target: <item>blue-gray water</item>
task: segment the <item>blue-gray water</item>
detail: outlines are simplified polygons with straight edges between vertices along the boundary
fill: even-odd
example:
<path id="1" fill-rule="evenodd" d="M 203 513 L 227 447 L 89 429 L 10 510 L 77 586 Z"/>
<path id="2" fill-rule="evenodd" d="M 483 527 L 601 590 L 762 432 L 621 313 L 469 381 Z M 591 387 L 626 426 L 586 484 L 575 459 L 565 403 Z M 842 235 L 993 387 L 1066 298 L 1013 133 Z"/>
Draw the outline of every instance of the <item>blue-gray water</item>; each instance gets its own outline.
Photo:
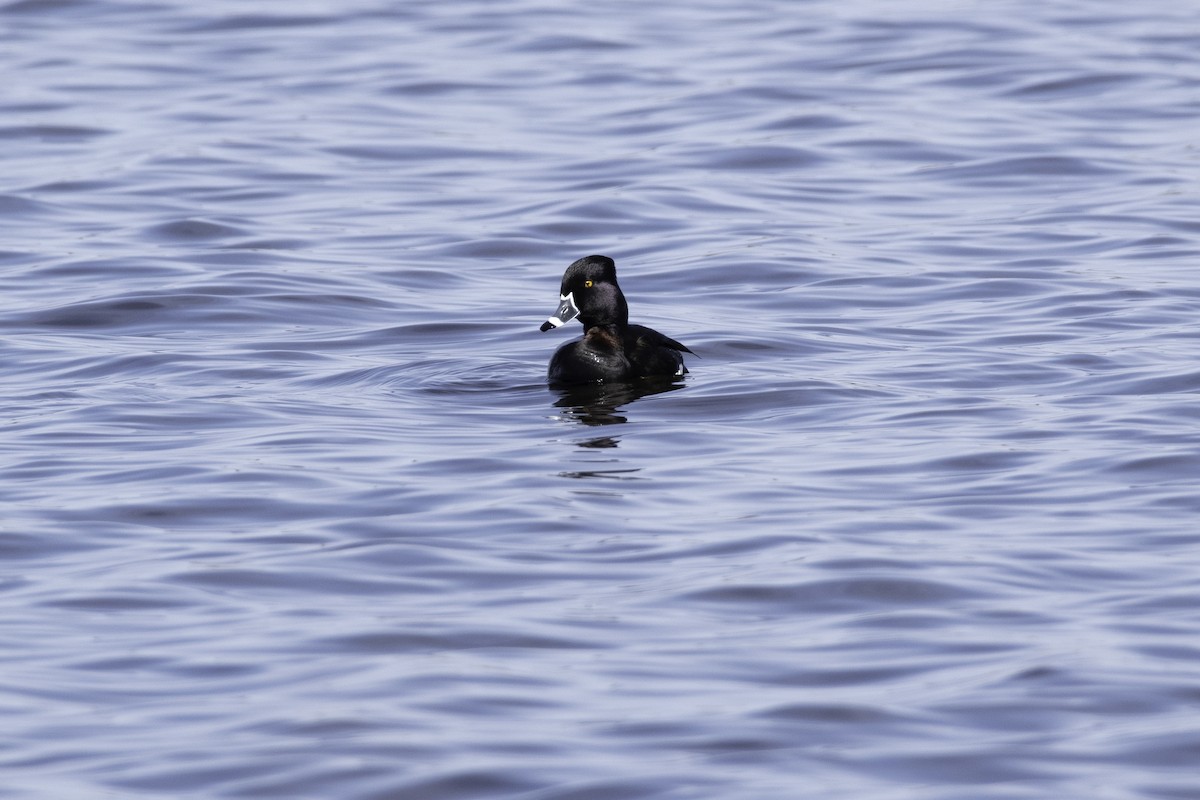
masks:
<path id="1" fill-rule="evenodd" d="M 1200 797 L 1200 47 L 1200 11 L 1176 0 L 549 2 L 125 2 L 18 0 L 0 8 L 0 393 L 0 798 L 576 799 L 1194 799 Z M 539 333 L 568 262 L 592 252 L 615 256 L 635 321 L 653 325 L 699 353 L 672 392 L 557 394 L 544 385 L 545 362 L 569 332 Z"/>

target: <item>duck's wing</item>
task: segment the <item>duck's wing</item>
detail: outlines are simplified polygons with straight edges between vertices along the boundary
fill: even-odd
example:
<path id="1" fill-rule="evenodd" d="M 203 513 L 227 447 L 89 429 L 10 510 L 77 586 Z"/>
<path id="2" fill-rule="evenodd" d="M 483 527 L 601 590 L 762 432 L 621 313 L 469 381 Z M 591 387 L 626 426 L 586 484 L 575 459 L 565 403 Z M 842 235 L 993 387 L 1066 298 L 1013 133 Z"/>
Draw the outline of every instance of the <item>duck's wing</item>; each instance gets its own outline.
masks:
<path id="1" fill-rule="evenodd" d="M 627 329 L 631 338 L 638 347 L 647 347 L 660 346 L 695 355 L 687 346 L 651 328 L 640 325 L 629 325 Z"/>

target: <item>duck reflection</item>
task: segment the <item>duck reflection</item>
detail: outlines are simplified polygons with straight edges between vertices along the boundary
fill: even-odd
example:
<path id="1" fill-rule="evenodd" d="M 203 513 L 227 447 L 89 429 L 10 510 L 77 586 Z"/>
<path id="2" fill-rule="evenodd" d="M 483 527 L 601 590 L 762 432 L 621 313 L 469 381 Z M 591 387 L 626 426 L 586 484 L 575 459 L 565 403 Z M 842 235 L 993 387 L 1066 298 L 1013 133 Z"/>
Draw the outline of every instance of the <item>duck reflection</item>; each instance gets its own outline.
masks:
<path id="1" fill-rule="evenodd" d="M 587 426 L 601 426 L 625 423 L 629 420 L 620 410 L 625 406 L 643 397 L 677 390 L 684 387 L 683 380 L 656 380 L 644 379 L 635 382 L 621 383 L 601 383 L 561 386 L 551 386 L 551 391 L 559 396 L 553 406 L 565 410 L 565 415 Z M 618 440 L 612 437 L 601 437 L 578 444 L 581 446 L 597 448 L 616 447 Z"/>

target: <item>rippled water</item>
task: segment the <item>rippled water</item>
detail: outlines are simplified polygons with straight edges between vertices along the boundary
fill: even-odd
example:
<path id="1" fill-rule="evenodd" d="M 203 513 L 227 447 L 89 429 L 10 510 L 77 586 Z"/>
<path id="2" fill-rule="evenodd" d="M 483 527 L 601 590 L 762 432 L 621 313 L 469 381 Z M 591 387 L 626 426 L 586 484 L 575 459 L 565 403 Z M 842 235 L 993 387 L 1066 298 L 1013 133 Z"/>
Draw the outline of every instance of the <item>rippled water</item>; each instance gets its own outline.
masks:
<path id="1" fill-rule="evenodd" d="M 355 798 L 586 800 L 645 798 L 1200 798 L 1200 423 L 1197 306 L 1200 295 L 1200 13 L 1176 2 L 731 2 L 163 3 L 20 0 L 1 5 L 0 368 L 3 379 L 0 546 L 0 796 L 7 798 Z M 567 262 L 595 251 L 615 256 L 634 316 L 695 349 L 686 380 L 651 393 L 624 386 L 562 393 L 545 387 L 545 364 L 566 333 L 539 334 Z"/>

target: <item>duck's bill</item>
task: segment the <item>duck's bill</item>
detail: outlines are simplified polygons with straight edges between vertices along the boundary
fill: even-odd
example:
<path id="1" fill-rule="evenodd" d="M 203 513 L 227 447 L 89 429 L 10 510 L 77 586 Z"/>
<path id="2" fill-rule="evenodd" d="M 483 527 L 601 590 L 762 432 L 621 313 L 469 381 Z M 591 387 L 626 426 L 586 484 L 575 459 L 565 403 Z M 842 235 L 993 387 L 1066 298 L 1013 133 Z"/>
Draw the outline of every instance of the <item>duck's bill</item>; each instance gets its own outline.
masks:
<path id="1" fill-rule="evenodd" d="M 543 323 L 539 329 L 543 332 L 558 327 L 576 318 L 580 313 L 574 302 L 573 293 L 569 293 L 560 297 L 560 304 L 556 312 Z"/>

